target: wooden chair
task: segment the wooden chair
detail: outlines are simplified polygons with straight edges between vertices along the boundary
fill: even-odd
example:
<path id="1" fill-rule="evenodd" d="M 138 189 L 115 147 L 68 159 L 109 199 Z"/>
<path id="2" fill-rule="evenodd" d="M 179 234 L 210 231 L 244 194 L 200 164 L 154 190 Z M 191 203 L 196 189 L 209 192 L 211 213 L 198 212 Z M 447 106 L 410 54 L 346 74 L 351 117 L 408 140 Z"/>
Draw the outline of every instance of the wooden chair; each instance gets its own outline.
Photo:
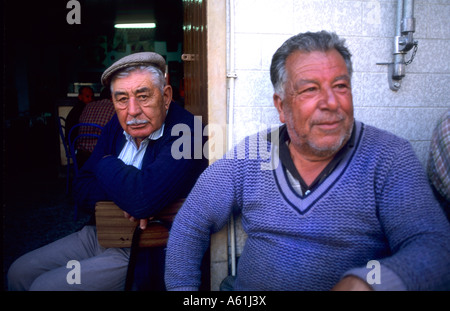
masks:
<path id="1" fill-rule="evenodd" d="M 138 226 L 138 222 L 132 222 L 124 217 L 124 211 L 111 201 L 102 201 L 96 203 L 96 222 L 99 244 L 106 248 L 113 247 L 131 247 L 133 235 Z M 140 233 L 139 247 L 151 247 L 166 246 L 170 227 L 178 211 L 181 207 L 185 199 L 180 199 L 175 202 L 165 207 L 161 212 L 148 222 L 147 228 Z"/>
<path id="2" fill-rule="evenodd" d="M 161 247 L 167 245 L 168 238 L 171 225 L 178 211 L 186 199 L 180 199 L 163 208 L 153 219 L 149 221 L 146 229 L 142 230 L 139 226 L 139 221 L 133 222 L 124 217 L 124 212 L 115 203 L 108 201 L 97 202 L 95 210 L 96 223 L 98 240 L 101 246 L 106 248 L 115 247 L 131 247 L 131 251 L 126 280 L 125 290 L 131 290 L 133 283 L 134 270 L 136 262 L 137 250 L 140 247 Z"/>

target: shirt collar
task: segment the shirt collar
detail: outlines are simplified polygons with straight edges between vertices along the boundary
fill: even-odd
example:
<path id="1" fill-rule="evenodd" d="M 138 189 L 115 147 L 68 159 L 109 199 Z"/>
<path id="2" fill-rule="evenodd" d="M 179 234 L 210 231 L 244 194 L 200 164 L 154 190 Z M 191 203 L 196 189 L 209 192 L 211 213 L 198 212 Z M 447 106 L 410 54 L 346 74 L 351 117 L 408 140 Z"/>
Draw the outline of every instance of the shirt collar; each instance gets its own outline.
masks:
<path id="1" fill-rule="evenodd" d="M 330 175 L 347 153 L 354 147 L 356 132 L 356 127 L 355 122 L 352 127 L 352 132 L 350 137 L 346 144 L 339 150 L 328 165 L 324 169 L 319 175 L 313 183 L 308 187 L 301 177 L 295 166 L 291 157 L 287 142 L 290 140 L 285 123 L 279 128 L 280 158 L 281 163 L 284 165 L 285 169 L 289 170 L 289 171 L 295 179 L 299 180 L 301 186 L 304 194 L 308 190 L 315 188 L 319 184 L 328 176 Z"/>

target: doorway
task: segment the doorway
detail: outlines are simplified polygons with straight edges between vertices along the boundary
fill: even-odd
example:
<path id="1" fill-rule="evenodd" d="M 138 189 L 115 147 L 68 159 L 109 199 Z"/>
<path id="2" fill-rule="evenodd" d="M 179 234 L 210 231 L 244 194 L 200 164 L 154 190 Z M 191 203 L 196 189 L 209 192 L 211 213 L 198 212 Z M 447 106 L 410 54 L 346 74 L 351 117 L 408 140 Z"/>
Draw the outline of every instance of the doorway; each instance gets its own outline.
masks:
<path id="1" fill-rule="evenodd" d="M 5 205 L 5 210 L 12 211 L 16 205 L 25 209 L 20 215 L 7 214 L 11 224 L 25 222 L 29 227 L 17 226 L 21 232 L 17 235 L 14 228 L 4 233 L 10 238 L 5 246 L 8 257 L 4 262 L 5 270 L 14 258 L 33 249 L 38 245 L 43 245 L 68 234 L 54 229 L 61 226 L 60 215 L 47 208 L 52 204 L 58 213 L 65 211 L 61 206 L 71 211 L 72 207 L 65 193 L 65 178 L 60 176 L 59 137 L 56 120 L 58 103 L 71 104 L 75 83 L 99 83 L 102 72 L 113 62 L 127 53 L 148 50 L 159 52 L 165 56 L 169 67 L 170 83 L 176 87 L 185 76 L 185 63 L 181 61 L 184 42 L 183 35 L 184 17 L 187 11 L 182 6 L 193 1 L 171 0 L 93 0 L 79 1 L 81 10 L 81 23 L 68 25 L 66 17 L 70 10 L 66 7 L 67 1 L 49 0 L 43 5 L 39 2 L 24 3 L 16 1 L 5 1 L 5 53 L 6 98 L 4 110 L 5 132 L 5 157 L 8 168 L 4 173 L 8 183 L 5 193 L 14 205 Z M 180 87 L 179 94 L 189 98 L 186 108 L 197 115 L 201 115 L 205 124 L 211 119 L 208 115 L 208 101 L 207 72 L 211 66 L 206 66 L 206 39 L 201 44 L 194 45 L 203 50 L 202 65 L 196 65 L 196 74 L 187 69 L 193 88 Z M 114 24 L 120 13 L 128 17 L 134 13 L 155 17 L 157 26 L 152 32 L 132 31 L 120 33 L 114 29 Z M 202 22 L 195 24 L 202 37 L 206 38 L 206 1 L 195 1 L 201 4 Z M 51 219 L 37 217 L 28 208 L 43 201 L 41 214 L 54 215 Z M 53 235 L 39 234 L 35 232 L 49 232 Z"/>

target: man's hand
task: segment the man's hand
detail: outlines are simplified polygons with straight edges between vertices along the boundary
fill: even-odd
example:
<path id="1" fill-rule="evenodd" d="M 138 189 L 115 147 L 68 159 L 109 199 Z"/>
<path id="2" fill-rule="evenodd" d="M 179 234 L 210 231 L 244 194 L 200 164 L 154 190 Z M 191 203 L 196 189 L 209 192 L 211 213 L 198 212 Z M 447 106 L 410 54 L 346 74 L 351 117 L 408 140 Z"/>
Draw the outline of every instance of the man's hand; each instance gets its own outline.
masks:
<path id="1" fill-rule="evenodd" d="M 139 225 L 142 230 L 144 230 L 147 226 L 148 221 L 150 218 L 150 220 L 154 217 L 151 217 L 147 219 L 139 219 Z M 124 217 L 128 219 L 133 222 L 138 220 L 125 211 L 124 212 Z"/>
<path id="2" fill-rule="evenodd" d="M 373 290 L 366 282 L 359 278 L 354 276 L 349 275 L 345 277 L 332 288 L 332 291 L 371 291 Z"/>

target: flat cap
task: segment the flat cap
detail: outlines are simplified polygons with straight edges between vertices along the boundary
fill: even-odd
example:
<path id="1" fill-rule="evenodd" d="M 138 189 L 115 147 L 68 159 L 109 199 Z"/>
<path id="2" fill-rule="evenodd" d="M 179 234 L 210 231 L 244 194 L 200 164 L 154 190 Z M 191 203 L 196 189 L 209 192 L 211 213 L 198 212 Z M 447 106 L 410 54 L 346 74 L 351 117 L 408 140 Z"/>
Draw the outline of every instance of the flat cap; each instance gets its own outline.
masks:
<path id="1" fill-rule="evenodd" d="M 101 77 L 101 81 L 102 85 L 107 86 L 110 82 L 113 75 L 118 71 L 124 69 L 128 67 L 137 66 L 153 66 L 159 69 L 165 74 L 166 64 L 165 59 L 160 55 L 156 53 L 152 52 L 140 52 L 138 53 L 131 54 L 120 59 L 114 63 L 108 68 L 104 72 Z"/>

